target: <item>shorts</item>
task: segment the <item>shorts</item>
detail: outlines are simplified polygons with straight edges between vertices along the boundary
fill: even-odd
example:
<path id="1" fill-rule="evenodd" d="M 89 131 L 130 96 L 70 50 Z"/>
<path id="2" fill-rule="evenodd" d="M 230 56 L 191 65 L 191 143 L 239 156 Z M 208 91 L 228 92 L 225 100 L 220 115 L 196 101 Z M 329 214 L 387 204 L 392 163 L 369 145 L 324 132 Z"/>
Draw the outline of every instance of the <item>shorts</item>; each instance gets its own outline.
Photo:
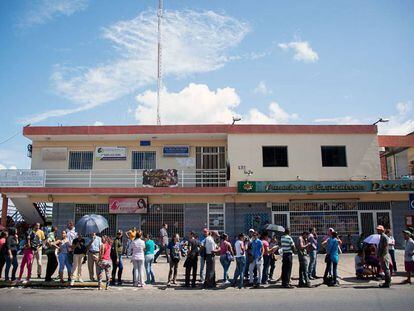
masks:
<path id="1" fill-rule="evenodd" d="M 408 272 L 414 272 L 414 261 L 410 261 L 410 262 L 405 261 L 405 271 Z"/>

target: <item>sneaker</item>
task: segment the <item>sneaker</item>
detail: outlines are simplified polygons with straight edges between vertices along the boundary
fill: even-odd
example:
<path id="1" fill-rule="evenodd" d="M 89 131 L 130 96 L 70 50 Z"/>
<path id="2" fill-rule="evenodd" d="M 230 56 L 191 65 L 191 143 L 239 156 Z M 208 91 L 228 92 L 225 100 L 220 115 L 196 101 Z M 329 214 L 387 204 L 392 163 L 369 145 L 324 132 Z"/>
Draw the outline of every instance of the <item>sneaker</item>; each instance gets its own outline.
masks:
<path id="1" fill-rule="evenodd" d="M 83 279 L 79 278 L 78 282 L 83 283 L 84 283 Z"/>
<path id="2" fill-rule="evenodd" d="M 167 282 L 167 287 L 170 287 L 171 286 L 171 282 Z"/>
<path id="3" fill-rule="evenodd" d="M 101 288 L 102 285 L 100 281 L 98 284 L 98 290 L 102 290 L 102 286 Z"/>
<path id="4" fill-rule="evenodd" d="M 108 289 L 110 286 L 109 282 L 106 282 L 105 290 L 109 290 Z"/>
<path id="5" fill-rule="evenodd" d="M 70 286 L 74 286 L 75 282 L 76 281 L 72 280 L 70 282 Z"/>

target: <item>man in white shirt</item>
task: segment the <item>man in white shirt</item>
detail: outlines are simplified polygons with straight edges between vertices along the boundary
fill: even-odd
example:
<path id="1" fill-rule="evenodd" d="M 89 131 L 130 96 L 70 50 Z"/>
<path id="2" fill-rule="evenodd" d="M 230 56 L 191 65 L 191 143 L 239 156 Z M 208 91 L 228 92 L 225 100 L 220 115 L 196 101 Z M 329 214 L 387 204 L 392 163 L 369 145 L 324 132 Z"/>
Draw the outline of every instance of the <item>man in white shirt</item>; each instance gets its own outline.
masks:
<path id="1" fill-rule="evenodd" d="M 87 247 L 88 251 L 88 260 L 87 258 L 90 280 L 93 281 L 95 280 L 94 273 L 98 274 L 98 265 L 100 248 L 102 244 L 102 239 L 94 233 L 92 233 L 92 236 L 90 241 Z"/>
<path id="2" fill-rule="evenodd" d="M 238 234 L 238 239 L 235 243 L 235 250 L 236 268 L 232 282 L 233 286 L 236 286 L 237 281 L 238 283 L 238 287 L 240 290 L 243 286 L 244 272 L 246 263 L 245 250 L 244 240 L 245 238 L 243 233 Z M 238 280 L 239 276 L 241 278 Z"/>
<path id="3" fill-rule="evenodd" d="M 219 249 L 216 243 L 215 242 L 215 238 L 217 238 L 219 234 L 215 231 L 211 231 L 207 237 L 206 238 L 204 244 L 206 256 L 206 274 L 205 281 L 203 287 L 204 288 L 212 288 L 216 287 L 215 272 L 215 261 L 214 259 L 215 253 L 219 251 Z"/>

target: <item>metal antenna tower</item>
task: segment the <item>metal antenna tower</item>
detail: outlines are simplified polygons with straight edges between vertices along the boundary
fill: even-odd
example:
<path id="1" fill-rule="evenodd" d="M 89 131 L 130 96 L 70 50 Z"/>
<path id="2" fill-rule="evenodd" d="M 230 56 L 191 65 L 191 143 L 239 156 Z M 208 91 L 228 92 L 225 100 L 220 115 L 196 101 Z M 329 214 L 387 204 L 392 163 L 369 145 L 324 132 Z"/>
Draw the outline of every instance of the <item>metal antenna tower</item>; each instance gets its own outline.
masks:
<path id="1" fill-rule="evenodd" d="M 158 18 L 158 61 L 157 66 L 158 64 L 157 81 L 157 125 L 161 125 L 160 110 L 160 98 L 162 86 L 162 46 L 161 42 L 162 40 L 161 35 L 161 31 L 163 12 L 163 0 L 159 0 L 159 5 L 157 14 Z"/>

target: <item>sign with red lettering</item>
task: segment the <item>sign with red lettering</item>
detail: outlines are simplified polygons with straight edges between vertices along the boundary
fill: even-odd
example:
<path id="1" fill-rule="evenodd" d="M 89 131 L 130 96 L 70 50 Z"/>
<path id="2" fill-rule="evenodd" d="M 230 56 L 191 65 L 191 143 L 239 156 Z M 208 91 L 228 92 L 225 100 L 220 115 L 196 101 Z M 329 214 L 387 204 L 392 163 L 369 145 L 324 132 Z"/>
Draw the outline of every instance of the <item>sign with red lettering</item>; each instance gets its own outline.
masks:
<path id="1" fill-rule="evenodd" d="M 112 214 L 128 214 L 147 213 L 148 202 L 148 198 L 109 198 L 109 213 Z"/>

